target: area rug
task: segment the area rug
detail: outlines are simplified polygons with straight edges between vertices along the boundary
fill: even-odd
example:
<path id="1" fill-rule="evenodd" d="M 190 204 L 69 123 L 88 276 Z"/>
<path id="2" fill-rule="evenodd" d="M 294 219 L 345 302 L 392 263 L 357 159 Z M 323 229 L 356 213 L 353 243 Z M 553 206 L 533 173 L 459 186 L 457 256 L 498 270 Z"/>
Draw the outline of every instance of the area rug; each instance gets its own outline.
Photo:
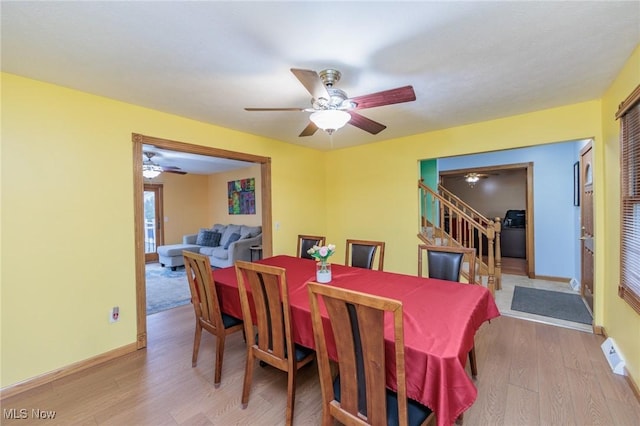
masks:
<path id="1" fill-rule="evenodd" d="M 592 317 L 579 295 L 525 287 L 515 286 L 514 293 L 511 305 L 511 310 L 525 312 L 579 323 L 588 324 L 592 324 Z"/>
<path id="2" fill-rule="evenodd" d="M 149 315 L 190 303 L 191 296 L 184 266 L 176 268 L 176 271 L 171 271 L 171 268 L 164 268 L 157 264 L 146 264 L 146 301 L 147 315 Z"/>

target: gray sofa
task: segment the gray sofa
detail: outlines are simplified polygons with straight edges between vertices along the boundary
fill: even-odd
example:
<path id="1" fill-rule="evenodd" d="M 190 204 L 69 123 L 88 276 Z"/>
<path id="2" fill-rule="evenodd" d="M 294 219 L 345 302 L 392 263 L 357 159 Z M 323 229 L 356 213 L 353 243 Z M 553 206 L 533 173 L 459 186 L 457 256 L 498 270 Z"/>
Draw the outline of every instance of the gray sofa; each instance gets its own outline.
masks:
<path id="1" fill-rule="evenodd" d="M 158 247 L 159 261 L 163 266 L 169 266 L 173 269 L 178 266 L 183 266 L 182 250 L 192 251 L 208 256 L 212 267 L 222 268 L 234 265 L 236 260 L 242 260 L 251 261 L 250 246 L 260 246 L 262 242 L 262 226 L 252 226 L 229 224 L 230 225 L 215 224 L 211 229 L 202 228 L 197 234 L 184 235 L 182 244 Z"/>

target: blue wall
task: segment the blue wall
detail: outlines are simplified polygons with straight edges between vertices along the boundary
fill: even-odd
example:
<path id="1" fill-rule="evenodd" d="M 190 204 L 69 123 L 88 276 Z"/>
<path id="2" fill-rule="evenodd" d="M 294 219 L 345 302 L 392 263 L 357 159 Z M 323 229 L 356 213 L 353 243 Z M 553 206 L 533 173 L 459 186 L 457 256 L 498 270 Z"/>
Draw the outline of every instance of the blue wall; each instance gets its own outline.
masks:
<path id="1" fill-rule="evenodd" d="M 533 166 L 534 231 L 535 275 L 580 279 L 580 259 L 579 246 L 580 228 L 579 207 L 573 206 L 573 164 L 579 160 L 579 151 L 587 142 L 580 140 L 518 149 L 456 157 L 438 159 L 438 169 L 442 171 L 532 162 Z"/>

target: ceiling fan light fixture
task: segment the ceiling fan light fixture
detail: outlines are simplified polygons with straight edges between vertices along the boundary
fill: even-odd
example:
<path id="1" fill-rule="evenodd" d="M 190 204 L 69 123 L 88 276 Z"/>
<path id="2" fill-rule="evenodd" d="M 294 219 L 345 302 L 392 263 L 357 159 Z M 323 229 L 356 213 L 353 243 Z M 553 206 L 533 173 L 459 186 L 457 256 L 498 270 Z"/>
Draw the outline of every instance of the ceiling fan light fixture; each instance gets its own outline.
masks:
<path id="1" fill-rule="evenodd" d="M 310 115 L 310 120 L 319 128 L 331 134 L 332 132 L 341 128 L 351 119 L 351 115 L 348 112 L 339 110 L 322 110 L 314 112 Z"/>
<path id="2" fill-rule="evenodd" d="M 155 164 L 150 161 L 148 162 L 144 162 L 142 169 L 143 171 L 143 177 L 145 178 L 152 179 L 158 176 L 162 173 L 163 170 L 161 166 Z"/>
<path id="3" fill-rule="evenodd" d="M 465 181 L 469 183 L 476 183 L 479 179 L 479 177 L 477 173 L 469 173 L 465 175 Z"/>
<path id="4" fill-rule="evenodd" d="M 144 152 L 144 155 L 148 158 L 143 162 L 142 169 L 143 173 L 143 177 L 148 179 L 152 179 L 158 176 L 163 172 L 163 168 L 150 160 L 156 155 L 152 152 Z"/>

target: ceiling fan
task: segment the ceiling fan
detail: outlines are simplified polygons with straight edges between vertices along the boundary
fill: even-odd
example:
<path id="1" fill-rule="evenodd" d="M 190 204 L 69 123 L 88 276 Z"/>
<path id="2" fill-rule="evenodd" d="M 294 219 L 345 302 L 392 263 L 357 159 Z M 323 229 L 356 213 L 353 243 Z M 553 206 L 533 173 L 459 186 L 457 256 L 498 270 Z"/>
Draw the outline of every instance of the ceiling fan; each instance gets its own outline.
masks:
<path id="1" fill-rule="evenodd" d="M 462 178 L 472 187 L 481 179 L 485 179 L 490 176 L 495 176 L 498 174 L 496 173 L 484 173 L 470 172 L 460 176 Z"/>
<path id="2" fill-rule="evenodd" d="M 178 167 L 170 166 L 161 166 L 153 162 L 152 159 L 157 153 L 145 151 L 144 154 L 147 158 L 147 159 L 143 161 L 142 170 L 143 168 L 143 176 L 146 178 L 152 179 L 158 176 L 163 172 L 168 173 L 174 173 L 183 175 L 187 173 L 183 171 Z"/>
<path id="3" fill-rule="evenodd" d="M 311 112 L 310 122 L 304 130 L 300 133 L 300 137 L 313 135 L 320 128 L 330 134 L 348 123 L 372 134 L 377 134 L 386 128 L 386 126 L 363 116 L 355 111 L 358 110 L 399 103 L 414 101 L 416 97 L 412 86 L 406 86 L 370 94 L 349 98 L 344 91 L 334 88 L 334 84 L 340 80 L 341 74 L 337 69 L 326 69 L 318 72 L 311 70 L 293 68 L 290 70 L 312 96 L 311 103 L 311 108 L 245 108 L 246 111 L 290 111 Z"/>

